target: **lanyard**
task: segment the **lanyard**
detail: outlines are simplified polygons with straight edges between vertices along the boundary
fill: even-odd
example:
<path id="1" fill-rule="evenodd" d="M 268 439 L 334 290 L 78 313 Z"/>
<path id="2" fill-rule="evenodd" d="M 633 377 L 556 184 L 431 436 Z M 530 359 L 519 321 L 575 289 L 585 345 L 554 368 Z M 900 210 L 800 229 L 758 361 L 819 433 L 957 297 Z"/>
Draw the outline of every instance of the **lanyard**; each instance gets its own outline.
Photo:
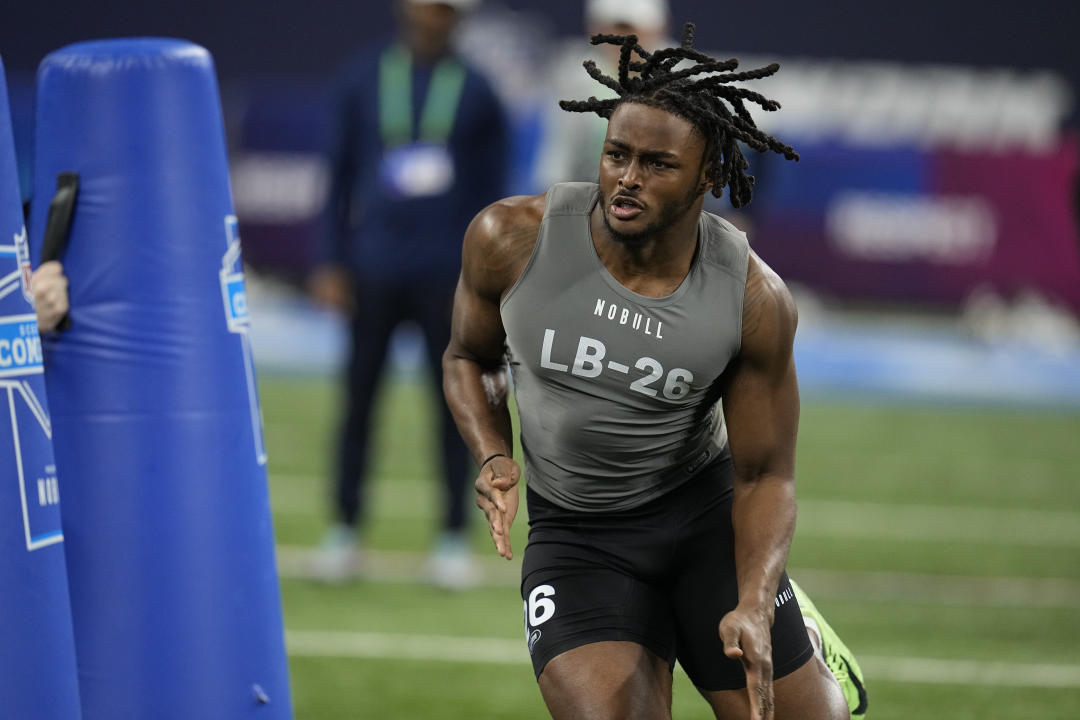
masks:
<path id="1" fill-rule="evenodd" d="M 379 110 L 380 128 L 384 146 L 390 149 L 413 141 L 412 66 L 408 51 L 400 45 L 393 45 L 382 54 L 379 64 Z M 445 146 L 452 130 L 465 79 L 465 68 L 455 60 L 443 59 L 434 68 L 420 118 L 419 141 Z"/>

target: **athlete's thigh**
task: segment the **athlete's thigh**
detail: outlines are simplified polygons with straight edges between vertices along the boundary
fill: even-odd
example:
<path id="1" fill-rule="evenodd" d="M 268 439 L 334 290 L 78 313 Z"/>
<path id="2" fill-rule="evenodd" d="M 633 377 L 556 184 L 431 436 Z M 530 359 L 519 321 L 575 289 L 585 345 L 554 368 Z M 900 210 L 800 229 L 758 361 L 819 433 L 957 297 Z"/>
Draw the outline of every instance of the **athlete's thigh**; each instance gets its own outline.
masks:
<path id="1" fill-rule="evenodd" d="M 670 671 L 675 659 L 675 635 L 670 606 L 664 594 L 653 585 L 620 568 L 612 567 L 601 548 L 578 543 L 557 542 L 552 540 L 538 541 L 535 529 L 524 554 L 521 593 L 523 600 L 525 632 L 535 674 L 539 678 L 549 662 L 566 652 L 585 645 L 607 641 L 626 641 L 646 648 L 666 662 Z"/>
<path id="2" fill-rule="evenodd" d="M 746 684 L 745 674 L 740 661 L 725 656 L 719 632 L 719 623 L 725 614 L 735 608 L 738 602 L 730 494 L 716 492 L 731 469 L 730 461 L 722 460 L 706 469 L 717 477 L 712 488 L 703 483 L 694 489 L 698 496 L 684 517 L 678 551 L 680 561 L 679 572 L 671 591 L 677 630 L 678 660 L 697 687 L 703 692 L 744 688 Z M 813 651 L 786 574 L 782 574 L 778 586 L 771 637 L 772 656 L 775 677 L 780 678 L 799 669 L 811 658 Z"/>
<path id="3" fill-rule="evenodd" d="M 708 567 L 683 577 L 673 594 L 677 629 L 678 660 L 700 691 L 745 689 L 746 675 L 740 660 L 727 657 L 719 630 L 720 620 L 738 604 L 738 593 L 734 573 L 721 572 L 719 560 L 710 573 Z M 813 657 L 813 649 L 806 631 L 798 605 L 791 592 L 788 576 L 784 572 L 780 579 L 770 636 L 774 677 L 782 678 L 804 666 Z"/>
<path id="4" fill-rule="evenodd" d="M 815 656 L 793 672 L 774 681 L 775 720 L 848 720 L 850 716 L 848 707 L 840 688 L 831 672 L 819 657 Z M 711 705 L 717 720 L 750 720 L 749 696 L 745 688 L 702 692 Z"/>
<path id="5" fill-rule="evenodd" d="M 530 532 L 522 563 L 522 592 L 526 636 L 533 665 L 543 696 L 555 718 L 664 718 L 669 716 L 671 676 L 675 655 L 675 636 L 671 607 L 655 571 L 670 554 L 661 538 L 642 531 L 654 521 L 636 514 L 630 521 L 619 517 L 587 517 L 553 508 L 529 490 Z"/>
<path id="6" fill-rule="evenodd" d="M 524 606 L 525 633 L 537 678 L 548 662 L 560 654 L 580 646 L 603 641 L 626 641 L 642 645 L 673 666 L 675 659 L 675 633 L 670 602 L 655 572 L 671 554 L 663 539 L 642 530 L 643 522 L 654 522 L 637 516 L 629 523 L 625 518 L 589 516 L 555 507 L 529 487 L 527 497 L 530 522 L 529 540 L 523 555 L 521 593 Z"/>
<path id="7" fill-rule="evenodd" d="M 601 641 L 580 646 L 564 652 L 549 661 L 537 680 L 544 700 L 554 720 L 663 720 L 671 718 L 672 671 L 667 661 L 639 644 L 625 641 Z"/>

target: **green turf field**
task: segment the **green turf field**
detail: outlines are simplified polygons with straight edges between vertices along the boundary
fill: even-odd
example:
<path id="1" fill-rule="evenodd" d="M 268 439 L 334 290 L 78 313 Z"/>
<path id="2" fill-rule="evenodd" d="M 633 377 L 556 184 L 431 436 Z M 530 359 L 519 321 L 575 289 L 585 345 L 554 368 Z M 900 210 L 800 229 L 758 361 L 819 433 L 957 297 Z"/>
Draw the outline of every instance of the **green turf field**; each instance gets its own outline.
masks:
<path id="1" fill-rule="evenodd" d="M 922 718 L 1020 720 L 1080 717 L 1080 413 L 981 408 L 968 410 L 813 401 L 804 402 L 800 434 L 798 476 L 800 515 L 789 567 L 859 656 L 869 680 L 872 719 L 879 720 Z M 371 580 L 342 586 L 324 586 L 304 577 L 308 551 L 320 540 L 326 515 L 326 472 L 337 410 L 336 388 L 330 381 L 264 376 L 261 388 L 296 720 L 470 718 L 545 718 L 546 714 L 527 661 L 516 582 L 518 564 L 496 559 L 477 509 L 474 548 L 485 556 L 483 587 L 451 595 L 415 581 L 434 533 L 438 486 L 434 480 L 430 402 L 425 385 L 399 381 L 382 395 L 367 541 L 372 550 Z M 684 676 L 676 675 L 675 718 L 712 718 Z M 518 518 L 515 551 L 524 548 L 525 517 Z"/>

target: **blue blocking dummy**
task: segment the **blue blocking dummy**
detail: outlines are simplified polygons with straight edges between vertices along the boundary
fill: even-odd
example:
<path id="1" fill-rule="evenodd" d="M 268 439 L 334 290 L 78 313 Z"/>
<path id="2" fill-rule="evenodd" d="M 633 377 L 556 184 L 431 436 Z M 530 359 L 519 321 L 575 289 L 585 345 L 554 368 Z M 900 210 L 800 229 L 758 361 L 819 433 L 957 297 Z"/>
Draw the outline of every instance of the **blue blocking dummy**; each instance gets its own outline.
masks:
<path id="1" fill-rule="evenodd" d="M 79 187 L 68 244 L 62 258 L 70 282 L 71 328 L 44 342 L 57 466 L 67 505 L 79 509 L 64 521 L 83 719 L 225 720 L 290 718 L 291 710 L 260 414 L 253 367 L 238 234 L 230 192 L 221 109 L 212 58 L 204 48 L 176 39 L 128 39 L 79 43 L 49 54 L 38 68 L 34 198 L 31 216 L 31 247 L 37 253 L 59 174 L 77 172 Z"/>
<path id="2" fill-rule="evenodd" d="M 22 212 L 7 91 L 0 63 L 0 716 L 33 720 L 62 720 L 80 717 L 75 653 L 60 513 L 60 488 L 55 467 L 43 374 L 42 349 L 29 286 L 30 256 Z"/>

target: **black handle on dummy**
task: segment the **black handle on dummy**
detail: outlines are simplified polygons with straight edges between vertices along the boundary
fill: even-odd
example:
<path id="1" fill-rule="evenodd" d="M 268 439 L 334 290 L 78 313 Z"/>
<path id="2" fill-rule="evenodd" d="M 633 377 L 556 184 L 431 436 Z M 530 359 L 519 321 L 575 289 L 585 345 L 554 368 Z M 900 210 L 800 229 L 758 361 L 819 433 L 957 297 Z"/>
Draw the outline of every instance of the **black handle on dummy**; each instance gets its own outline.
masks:
<path id="1" fill-rule="evenodd" d="M 60 172 L 57 177 L 57 191 L 50 203 L 41 250 L 41 263 L 60 259 L 68 244 L 78 190 L 79 181 L 78 174 L 74 172 Z M 65 315 L 57 325 L 57 331 L 69 330 L 72 323 L 69 315 Z"/>

